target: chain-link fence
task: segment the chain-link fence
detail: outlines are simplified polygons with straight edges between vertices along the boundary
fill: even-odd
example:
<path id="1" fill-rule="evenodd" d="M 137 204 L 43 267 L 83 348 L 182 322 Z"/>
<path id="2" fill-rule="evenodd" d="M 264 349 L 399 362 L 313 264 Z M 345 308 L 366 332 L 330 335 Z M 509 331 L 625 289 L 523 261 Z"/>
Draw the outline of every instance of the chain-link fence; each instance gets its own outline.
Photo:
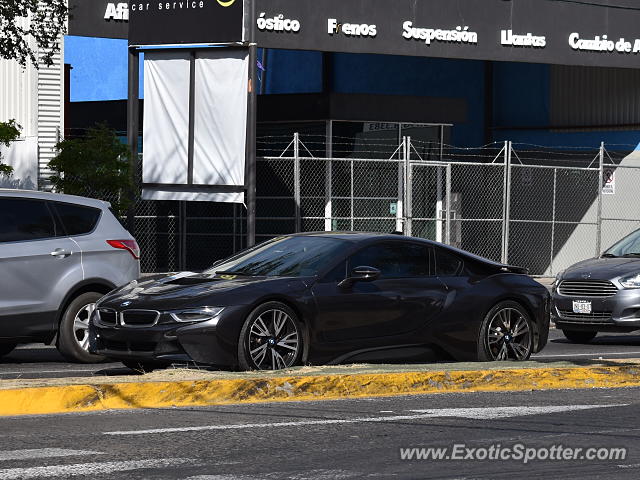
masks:
<path id="1" fill-rule="evenodd" d="M 328 143 L 321 136 L 309 134 L 291 136 L 271 136 L 258 139 L 259 150 L 270 155 L 257 158 L 257 197 L 256 238 L 258 242 L 283 234 L 308 231 L 343 231 L 402 232 L 408 235 L 436 240 L 494 260 L 527 267 L 533 275 L 552 275 L 580 260 L 594 256 L 640 226 L 640 207 L 635 198 L 640 182 L 640 153 L 629 153 L 635 148 L 628 146 L 554 149 L 508 142 L 476 148 L 458 148 L 429 140 L 423 141 L 406 136 L 397 139 L 369 137 L 347 145 L 347 138 L 334 137 L 334 143 Z M 147 272 L 204 269 L 214 261 L 246 247 L 246 211 L 243 205 L 206 202 L 143 201 L 137 185 L 128 210 L 120 212 L 121 221 L 135 236 L 142 250 L 142 271 Z M 118 204 L 122 194 L 109 194 L 88 185 L 81 195 L 96 197 Z"/>

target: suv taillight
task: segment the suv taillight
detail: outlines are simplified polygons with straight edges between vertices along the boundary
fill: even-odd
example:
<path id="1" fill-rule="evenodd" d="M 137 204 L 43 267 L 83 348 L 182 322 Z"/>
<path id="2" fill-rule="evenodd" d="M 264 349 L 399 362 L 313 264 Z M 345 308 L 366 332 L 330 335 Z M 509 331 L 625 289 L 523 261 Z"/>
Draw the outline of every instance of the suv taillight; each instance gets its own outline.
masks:
<path id="1" fill-rule="evenodd" d="M 107 243 L 114 248 L 126 250 L 137 260 L 140 258 L 140 248 L 135 240 L 107 240 Z"/>

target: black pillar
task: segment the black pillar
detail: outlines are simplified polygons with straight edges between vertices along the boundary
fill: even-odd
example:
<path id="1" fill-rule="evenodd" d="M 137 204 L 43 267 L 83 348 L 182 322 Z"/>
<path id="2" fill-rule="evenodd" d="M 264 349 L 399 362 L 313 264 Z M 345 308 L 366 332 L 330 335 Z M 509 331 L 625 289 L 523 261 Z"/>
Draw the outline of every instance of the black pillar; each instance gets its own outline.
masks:
<path id="1" fill-rule="evenodd" d="M 139 125 L 139 51 L 135 48 L 128 48 L 128 89 L 127 112 L 127 136 L 130 156 L 129 160 L 130 164 L 131 188 L 129 194 L 130 203 L 127 213 L 127 228 L 132 235 L 135 235 L 135 223 L 134 219 L 135 213 L 135 195 L 138 173 L 138 147 Z"/>
<path id="2" fill-rule="evenodd" d="M 247 224 L 247 247 L 255 246 L 256 228 L 256 129 L 257 107 L 257 74 L 256 70 L 257 60 L 257 46 L 255 43 L 255 34 L 254 29 L 250 27 L 249 50 L 249 76 L 248 83 L 249 87 L 248 96 L 247 129 L 246 158 L 245 180 L 246 190 Z M 255 26 L 255 2 L 251 2 L 250 17 L 250 26 Z"/>

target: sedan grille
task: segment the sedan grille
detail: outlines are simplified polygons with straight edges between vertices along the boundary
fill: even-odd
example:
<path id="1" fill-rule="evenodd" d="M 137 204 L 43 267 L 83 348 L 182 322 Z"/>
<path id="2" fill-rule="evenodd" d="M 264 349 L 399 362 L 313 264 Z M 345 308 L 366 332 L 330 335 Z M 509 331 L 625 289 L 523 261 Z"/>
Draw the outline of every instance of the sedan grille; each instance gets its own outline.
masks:
<path id="1" fill-rule="evenodd" d="M 559 315 L 563 322 L 585 324 L 607 324 L 612 323 L 612 311 L 593 312 L 589 314 L 581 313 L 577 313 L 567 310 L 558 310 Z"/>
<path id="2" fill-rule="evenodd" d="M 615 295 L 618 291 L 617 287 L 612 282 L 606 281 L 588 280 L 590 281 L 562 281 L 559 286 L 558 289 L 559 294 L 572 297 L 609 297 Z"/>
<path id="3" fill-rule="evenodd" d="M 148 327 L 156 324 L 160 315 L 159 311 L 149 310 L 124 310 L 121 314 L 121 323 L 123 326 L 140 327 Z"/>
<path id="4" fill-rule="evenodd" d="M 98 309 L 98 315 L 101 323 L 106 325 L 115 326 L 117 323 L 117 314 L 114 310 L 104 309 Z"/>

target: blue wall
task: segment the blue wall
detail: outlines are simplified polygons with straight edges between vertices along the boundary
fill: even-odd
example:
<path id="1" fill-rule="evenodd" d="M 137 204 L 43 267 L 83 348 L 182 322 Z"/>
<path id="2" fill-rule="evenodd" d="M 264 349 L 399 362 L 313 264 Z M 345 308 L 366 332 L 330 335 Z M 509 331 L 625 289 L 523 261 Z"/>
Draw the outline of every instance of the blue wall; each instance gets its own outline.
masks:
<path id="1" fill-rule="evenodd" d="M 66 36 L 64 42 L 64 51 L 65 63 L 70 64 L 73 68 L 71 72 L 71 101 L 90 101 L 121 100 L 127 98 L 127 73 L 128 67 L 127 40 Z M 142 68 L 140 78 L 140 94 L 142 99 Z"/>
<path id="2" fill-rule="evenodd" d="M 598 148 L 603 140 L 613 150 L 619 149 L 626 150 L 628 146 L 637 145 L 640 140 L 640 131 L 608 131 L 604 130 L 583 132 L 558 132 L 542 128 L 538 129 L 533 127 L 548 127 L 550 123 L 550 66 L 541 64 L 494 62 L 494 126 L 503 127 L 494 131 L 494 141 L 502 142 L 509 140 L 515 143 L 526 143 L 544 146 L 567 147 L 583 147 Z"/>
<path id="3" fill-rule="evenodd" d="M 333 54 L 333 91 L 339 93 L 357 93 L 464 98 L 467 102 L 468 118 L 466 123 L 453 126 L 451 142 L 461 146 L 482 145 L 484 140 L 484 62 L 472 61 L 359 54 Z M 296 93 L 319 92 L 322 88 L 322 55 L 316 52 L 280 51 L 270 50 L 266 64 L 266 93 Z"/>
<path id="4" fill-rule="evenodd" d="M 452 127 L 451 143 L 458 146 L 479 146 L 485 144 L 484 79 L 485 62 L 478 61 L 358 54 L 333 54 L 333 91 L 340 93 L 360 93 L 464 98 L 467 103 L 467 122 Z M 494 62 L 493 125 L 504 128 L 494 130 L 494 140 L 500 142 L 506 140 L 548 146 L 582 146 L 597 147 L 601 141 L 611 144 L 637 144 L 640 139 L 640 131 L 606 131 L 563 133 L 548 131 L 550 106 L 549 65 Z M 67 36 L 65 40 L 65 62 L 72 64 L 71 81 L 71 101 L 121 100 L 127 98 L 127 40 L 103 39 Z M 322 91 L 322 55 L 318 52 L 269 50 L 266 65 L 266 93 L 308 93 Z M 143 97 L 142 71 L 139 96 Z"/>

